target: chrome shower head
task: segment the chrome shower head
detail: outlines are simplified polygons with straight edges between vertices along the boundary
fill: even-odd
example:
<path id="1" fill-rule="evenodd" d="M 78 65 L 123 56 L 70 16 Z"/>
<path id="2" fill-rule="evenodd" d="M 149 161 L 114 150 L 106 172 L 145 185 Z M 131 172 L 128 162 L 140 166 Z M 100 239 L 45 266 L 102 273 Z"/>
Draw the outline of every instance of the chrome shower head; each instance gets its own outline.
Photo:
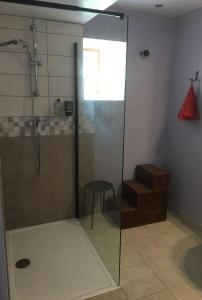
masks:
<path id="1" fill-rule="evenodd" d="M 19 39 L 19 42 L 23 49 L 26 49 L 28 55 L 31 63 L 32 60 L 32 56 L 29 48 L 25 41 L 23 39 Z"/>
<path id="2" fill-rule="evenodd" d="M 24 48 L 27 48 L 27 45 L 23 39 L 19 39 L 19 41 L 20 45 Z"/>
<path id="3" fill-rule="evenodd" d="M 15 40 L 12 40 L 5 42 L 0 43 L 0 47 L 3 47 L 11 45 L 17 45 L 18 44 L 18 40 L 14 39 Z"/>

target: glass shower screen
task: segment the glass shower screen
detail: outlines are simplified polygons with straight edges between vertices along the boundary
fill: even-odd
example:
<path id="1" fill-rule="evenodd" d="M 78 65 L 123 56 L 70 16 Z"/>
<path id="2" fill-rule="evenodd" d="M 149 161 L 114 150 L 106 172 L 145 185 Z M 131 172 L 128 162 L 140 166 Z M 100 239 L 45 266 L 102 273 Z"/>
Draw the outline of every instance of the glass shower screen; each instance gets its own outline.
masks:
<path id="1" fill-rule="evenodd" d="M 121 189 L 122 181 L 123 159 L 124 122 L 125 100 L 126 57 L 127 45 L 127 17 L 123 20 L 112 17 L 99 15 L 89 22 L 84 25 L 83 54 L 83 77 L 79 79 L 78 123 L 79 127 L 78 145 L 79 169 L 78 175 L 79 189 L 79 217 L 82 225 L 95 248 L 117 285 L 119 283 L 120 255 L 121 205 Z"/>

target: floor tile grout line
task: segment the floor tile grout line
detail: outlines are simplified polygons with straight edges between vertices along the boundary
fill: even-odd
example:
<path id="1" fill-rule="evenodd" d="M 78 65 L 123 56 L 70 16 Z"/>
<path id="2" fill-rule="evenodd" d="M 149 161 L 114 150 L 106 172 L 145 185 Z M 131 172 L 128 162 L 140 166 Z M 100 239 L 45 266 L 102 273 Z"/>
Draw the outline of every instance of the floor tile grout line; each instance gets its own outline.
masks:
<path id="1" fill-rule="evenodd" d="M 153 296 L 160 295 L 162 293 L 168 292 L 173 296 L 172 292 L 171 294 L 169 290 L 165 290 L 165 291 L 158 292 L 147 296 L 142 297 L 144 298 L 135 299 L 138 300 L 148 300 L 146 299 Z M 173 297 L 178 300 L 175 296 Z"/>
<path id="2" fill-rule="evenodd" d="M 142 262 L 143 263 L 149 268 L 162 283 L 166 288 L 164 292 L 163 290 L 162 293 L 168 291 L 167 292 L 175 299 L 178 299 L 176 295 L 173 293 L 173 289 L 174 289 L 185 284 L 181 283 L 180 285 L 180 283 L 175 286 L 171 287 L 166 287 L 166 283 L 163 282 L 159 277 L 158 272 L 149 265 L 146 260 L 142 255 L 135 251 L 140 258 L 141 258 Z M 187 232 L 187 231 L 182 229 L 179 224 L 177 224 L 171 220 L 171 222 L 185 234 L 186 238 L 190 238 L 194 240 L 196 240 L 196 233 L 198 238 L 200 238 L 197 233 L 193 231 L 191 232 Z M 134 268 L 139 264 L 135 263 L 130 266 L 122 268 L 122 270 L 124 270 L 128 268 Z M 144 298 L 139 298 L 139 300 L 143 300 L 148 298 L 146 297 L 148 297 L 159 294 L 162 292 L 160 292 L 150 295 L 142 297 Z M 130 239 L 128 236 L 124 241 L 126 245 L 129 244 L 131 244 Z M 126 294 L 125 290 L 123 288 L 123 290 L 125 293 Z M 186 227 L 189 229 L 187 225 Z M 168 249 L 168 246 L 167 247 Z"/>
<path id="3" fill-rule="evenodd" d="M 162 281 L 156 274 L 150 267 L 144 260 L 143 262 L 152 272 L 162 284 L 164 288 L 165 286 L 165 289 L 160 291 L 157 293 L 152 294 L 148 295 L 143 298 L 142 297 L 140 298 L 134 299 L 137 300 L 142 300 L 146 297 L 152 296 L 163 292 L 168 291 L 168 289 Z M 129 269 L 134 267 L 138 265 L 139 265 L 143 264 L 141 262 L 137 264 L 129 267 L 123 269 Z M 123 287 L 121 285 L 121 287 L 125 293 L 126 293 Z M 127 298 L 130 300 L 130 299 L 128 296 Z"/>
<path id="4" fill-rule="evenodd" d="M 177 300 L 179 299 L 174 295 L 174 293 L 172 291 L 172 289 L 169 290 L 169 291 L 173 297 Z"/>
<path id="5" fill-rule="evenodd" d="M 127 300 L 131 300 L 130 299 L 125 291 L 122 287 L 120 287 L 123 293 L 126 297 Z"/>
<path id="6" fill-rule="evenodd" d="M 137 253 L 143 261 L 143 262 L 152 272 L 160 281 L 166 289 L 167 291 L 169 289 L 162 280 L 159 276 L 157 272 L 148 264 L 144 257 L 143 257 L 138 253 Z M 179 286 L 178 284 L 176 287 Z M 130 267 L 132 267 L 131 265 Z M 125 267 L 124 269 L 126 269 Z M 173 288 L 175 288 L 174 286 Z"/>
<path id="7" fill-rule="evenodd" d="M 168 288 L 162 280 L 157 273 L 157 272 L 154 271 L 151 267 L 152 266 L 149 266 L 145 259 L 141 256 L 141 257 L 145 264 L 160 281 L 166 289 L 167 291 Z"/>

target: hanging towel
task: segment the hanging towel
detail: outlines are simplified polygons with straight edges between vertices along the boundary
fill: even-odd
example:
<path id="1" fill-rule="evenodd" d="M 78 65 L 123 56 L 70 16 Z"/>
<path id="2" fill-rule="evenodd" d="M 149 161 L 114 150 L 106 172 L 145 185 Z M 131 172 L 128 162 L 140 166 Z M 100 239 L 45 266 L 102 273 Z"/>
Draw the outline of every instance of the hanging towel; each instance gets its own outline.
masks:
<path id="1" fill-rule="evenodd" d="M 178 120 L 182 121 L 187 120 L 198 120 L 199 118 L 199 113 L 197 99 L 196 95 L 194 91 L 193 85 L 193 81 L 189 90 L 184 102 L 180 111 L 178 114 Z"/>

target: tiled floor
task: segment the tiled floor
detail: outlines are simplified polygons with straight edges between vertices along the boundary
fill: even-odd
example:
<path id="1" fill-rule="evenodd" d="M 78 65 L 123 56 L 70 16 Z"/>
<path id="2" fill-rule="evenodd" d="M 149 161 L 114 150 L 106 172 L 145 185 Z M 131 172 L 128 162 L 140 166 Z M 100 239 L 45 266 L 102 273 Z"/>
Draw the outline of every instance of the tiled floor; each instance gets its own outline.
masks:
<path id="1" fill-rule="evenodd" d="M 167 221 L 127 230 L 124 230 L 122 234 L 122 251 L 121 274 L 121 289 L 115 291 L 110 293 L 93 298 L 90 300 L 139 300 L 202 300 L 202 239 L 189 228 L 184 225 L 175 217 L 170 215 Z"/>

